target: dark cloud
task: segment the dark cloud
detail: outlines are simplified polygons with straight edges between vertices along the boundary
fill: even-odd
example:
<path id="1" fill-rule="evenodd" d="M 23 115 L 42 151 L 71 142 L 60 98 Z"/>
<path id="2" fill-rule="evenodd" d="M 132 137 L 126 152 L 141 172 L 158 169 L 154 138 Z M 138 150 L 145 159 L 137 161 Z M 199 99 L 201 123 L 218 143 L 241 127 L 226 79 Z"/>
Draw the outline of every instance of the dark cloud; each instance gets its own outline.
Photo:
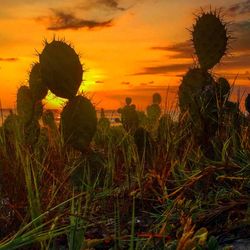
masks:
<path id="1" fill-rule="evenodd" d="M 12 58 L 14 57 L 8 58 L 4 58 L 0 57 L 0 61 L 11 62 L 15 62 L 19 60 L 18 58 Z"/>
<path id="2" fill-rule="evenodd" d="M 159 46 L 153 47 L 150 49 L 157 50 L 161 50 L 171 52 L 177 53 L 174 55 L 169 56 L 169 58 L 176 59 L 183 58 L 181 59 L 187 58 L 191 58 L 194 51 L 191 45 L 191 42 L 189 41 L 184 41 L 186 42 L 182 42 L 174 44 L 167 46 Z"/>
<path id="3" fill-rule="evenodd" d="M 141 86 L 145 86 L 152 85 L 156 82 L 153 81 L 149 81 L 149 82 L 140 83 Z"/>
<path id="4" fill-rule="evenodd" d="M 46 29 L 51 30 L 58 30 L 73 29 L 88 28 L 86 29 L 103 28 L 112 26 L 112 21 L 114 20 L 103 21 L 101 22 L 93 20 L 87 20 L 76 17 L 74 14 L 65 12 L 63 11 L 55 10 L 51 10 L 53 11 L 53 15 L 50 19 L 50 24 L 48 28 Z"/>
<path id="5" fill-rule="evenodd" d="M 230 29 L 234 38 L 231 42 L 232 52 L 235 51 L 243 52 L 248 51 L 250 51 L 250 21 L 248 20 L 244 20 L 246 21 L 242 21 L 234 23 L 230 25 Z"/>
<path id="6" fill-rule="evenodd" d="M 119 0 L 97 0 L 96 2 L 99 4 L 103 5 L 108 8 L 116 10 L 124 11 L 126 9 L 121 7 L 120 8 L 118 1 Z"/>
<path id="7" fill-rule="evenodd" d="M 83 10 L 88 11 L 93 9 L 97 9 L 107 11 L 124 11 L 127 9 L 125 8 L 120 6 L 119 1 L 120 0 L 88 0 L 84 2 L 83 2 L 77 6 L 77 8 Z"/>
<path id="8" fill-rule="evenodd" d="M 149 67 L 145 67 L 142 72 L 136 73 L 133 75 L 151 75 L 158 74 L 165 75 L 170 73 L 181 72 L 185 71 L 192 65 L 185 63 L 181 64 L 174 64 L 158 66 Z"/>
<path id="9" fill-rule="evenodd" d="M 124 81 L 120 83 L 123 85 L 130 85 L 131 83 L 127 81 Z"/>
<path id="10" fill-rule="evenodd" d="M 235 15 L 250 14 L 250 0 L 245 0 L 247 1 L 239 2 L 237 3 L 232 5 L 227 9 L 227 13 L 230 15 L 235 16 Z"/>
<path id="11" fill-rule="evenodd" d="M 96 80 L 95 83 L 98 84 L 103 84 L 105 82 L 101 80 Z"/>

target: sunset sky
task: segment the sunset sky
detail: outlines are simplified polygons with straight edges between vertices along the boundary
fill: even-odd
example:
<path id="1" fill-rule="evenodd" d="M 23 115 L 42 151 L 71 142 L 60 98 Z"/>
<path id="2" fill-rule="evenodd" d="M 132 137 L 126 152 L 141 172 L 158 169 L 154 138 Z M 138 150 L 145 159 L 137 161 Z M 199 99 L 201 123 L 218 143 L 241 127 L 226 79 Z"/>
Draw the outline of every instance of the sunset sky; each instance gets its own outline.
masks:
<path id="1" fill-rule="evenodd" d="M 14 107 L 17 88 L 22 84 L 27 84 L 28 74 L 31 64 L 38 60 L 37 54 L 42 51 L 44 39 L 51 41 L 53 37 L 62 38 L 71 43 L 80 55 L 84 68 L 84 81 L 81 88 L 91 98 L 98 108 L 114 109 L 122 105 L 126 96 L 131 96 L 138 109 L 144 109 L 151 100 L 151 95 L 155 92 L 160 92 L 164 98 L 168 91 L 168 98 L 172 101 L 182 76 L 194 62 L 192 45 L 190 41 L 191 36 L 188 30 L 192 28 L 195 13 L 199 13 L 201 7 L 206 10 L 222 7 L 222 13 L 233 38 L 230 42 L 230 47 L 228 54 L 212 73 L 227 77 L 232 84 L 236 78 L 235 84 L 241 86 L 250 86 L 250 0 L 160 0 L 1 0 L 0 17 L 0 99 L 3 108 Z M 47 107 L 60 107 L 61 101 L 50 95 L 45 102 Z"/>

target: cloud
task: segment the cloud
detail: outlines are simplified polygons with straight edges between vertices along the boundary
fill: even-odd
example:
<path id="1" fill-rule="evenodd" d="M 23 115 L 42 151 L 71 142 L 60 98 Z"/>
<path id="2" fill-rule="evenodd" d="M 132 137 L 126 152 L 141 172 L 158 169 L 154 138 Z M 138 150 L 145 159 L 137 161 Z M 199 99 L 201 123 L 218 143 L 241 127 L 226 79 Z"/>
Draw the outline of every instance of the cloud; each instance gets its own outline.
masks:
<path id="1" fill-rule="evenodd" d="M 231 46 L 233 50 L 241 52 L 250 51 L 250 22 L 249 20 L 245 20 L 243 21 L 237 22 L 230 25 L 230 29 L 232 30 L 232 34 L 234 38 L 235 39 L 231 42 Z"/>
<path id="2" fill-rule="evenodd" d="M 125 9 L 126 8 L 119 7 L 119 5 L 118 0 L 98 0 L 95 2 L 99 3 L 99 4 L 111 9 L 116 10 L 124 11 Z"/>
<path id="3" fill-rule="evenodd" d="M 237 3 L 232 5 L 228 8 L 226 12 L 230 15 L 232 16 L 245 14 L 249 14 L 250 12 L 250 0 L 245 0 L 247 1 L 239 2 Z"/>
<path id="4" fill-rule="evenodd" d="M 46 29 L 51 30 L 55 30 L 53 31 L 59 30 L 72 29 L 74 30 L 82 28 L 92 29 L 99 28 L 104 28 L 112 26 L 112 24 L 113 20 L 102 21 L 88 20 L 82 19 L 77 17 L 73 14 L 62 11 L 56 10 L 53 9 L 53 15 L 50 19 L 50 24 L 48 28 Z"/>
<path id="5" fill-rule="evenodd" d="M 123 85 L 130 85 L 131 83 L 127 81 L 124 81 L 120 83 Z"/>
<path id="6" fill-rule="evenodd" d="M 182 64 L 177 64 L 163 65 L 159 66 L 145 67 L 142 72 L 136 73 L 133 75 L 152 75 L 159 74 L 164 75 L 169 73 L 182 72 L 186 71 L 191 65 L 191 64 L 184 63 Z"/>
<path id="7" fill-rule="evenodd" d="M 12 57 L 10 58 L 4 58 L 0 57 L 0 61 L 11 62 L 15 62 L 19 60 L 20 59 Z"/>
<path id="8" fill-rule="evenodd" d="M 86 0 L 88 1 L 84 1 L 77 6 L 77 8 L 81 8 L 79 9 L 88 11 L 92 9 L 101 9 L 105 11 L 124 11 L 127 9 L 122 7 L 121 7 L 118 0 Z"/>
<path id="9" fill-rule="evenodd" d="M 192 48 L 191 43 L 190 41 L 185 41 L 183 42 L 182 42 L 174 44 L 167 46 L 161 46 L 151 47 L 151 49 L 156 50 L 161 50 L 170 52 L 174 52 L 175 54 L 168 57 L 172 59 L 177 59 L 192 58 L 192 54 L 194 53 L 194 49 Z"/>
<path id="10" fill-rule="evenodd" d="M 105 82 L 101 80 L 96 80 L 95 83 L 98 84 L 103 84 Z"/>

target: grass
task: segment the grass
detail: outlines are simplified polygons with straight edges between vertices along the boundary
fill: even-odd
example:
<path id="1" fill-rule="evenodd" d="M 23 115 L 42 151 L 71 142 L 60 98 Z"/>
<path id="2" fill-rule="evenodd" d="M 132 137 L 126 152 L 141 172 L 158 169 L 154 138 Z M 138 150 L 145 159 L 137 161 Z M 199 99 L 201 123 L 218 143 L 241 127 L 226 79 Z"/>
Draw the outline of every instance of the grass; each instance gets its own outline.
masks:
<path id="1" fill-rule="evenodd" d="M 163 126 L 159 126 L 159 122 L 149 126 L 144 122 L 144 128 L 149 131 L 152 138 L 148 146 L 146 138 L 143 138 L 143 146 L 140 152 L 131 133 L 125 131 L 122 126 L 99 128 L 92 142 L 91 148 L 84 157 L 64 144 L 58 131 L 53 131 L 48 128 L 48 137 L 42 133 L 38 142 L 31 147 L 23 143 L 18 131 L 12 134 L 1 127 L 0 134 L 0 173 L 1 177 L 0 190 L 0 249 L 64 249 L 123 249 L 217 249 L 219 244 L 241 237 L 249 237 L 250 220 L 249 193 L 250 186 L 249 141 L 249 124 L 243 124 L 240 133 L 232 125 L 223 136 L 219 132 L 213 140 L 212 155 L 205 154 L 201 146 L 196 142 L 190 124 L 172 118 L 173 114 L 167 112 L 168 118 Z M 240 144 L 236 141 L 239 137 Z"/>

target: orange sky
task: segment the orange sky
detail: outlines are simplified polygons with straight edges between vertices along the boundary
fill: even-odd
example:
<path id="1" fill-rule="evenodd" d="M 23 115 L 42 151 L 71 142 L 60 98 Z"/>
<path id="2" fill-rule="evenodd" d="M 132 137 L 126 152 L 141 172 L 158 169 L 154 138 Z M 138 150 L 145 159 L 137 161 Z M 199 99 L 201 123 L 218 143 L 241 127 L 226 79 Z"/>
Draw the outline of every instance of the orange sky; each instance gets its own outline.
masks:
<path id="1" fill-rule="evenodd" d="M 193 13 L 197 13 L 200 8 L 208 9 L 210 5 L 214 7 L 223 7 L 226 21 L 232 22 L 229 27 L 235 39 L 231 41 L 230 53 L 214 71 L 214 73 L 228 77 L 231 83 L 238 74 L 236 85 L 250 86 L 250 0 L 218 0 L 214 1 L 200 0 L 65 0 L 1 0 L 0 19 L 0 99 L 3 107 L 14 107 L 17 88 L 22 84 L 27 84 L 28 72 L 32 63 L 38 60 L 37 53 L 42 51 L 44 39 L 51 40 L 54 36 L 65 39 L 73 44 L 80 56 L 85 69 L 84 82 L 81 88 L 91 98 L 98 108 L 114 109 L 124 104 L 124 99 L 127 95 L 131 96 L 138 108 L 144 109 L 151 100 L 151 95 L 155 92 L 160 92 L 164 98 L 168 94 L 169 100 L 173 100 L 177 87 L 180 83 L 181 77 L 193 62 L 190 34 L 186 28 L 191 28 L 194 20 Z M 46 100 L 47 107 L 59 107 L 64 102 L 51 95 Z"/>

